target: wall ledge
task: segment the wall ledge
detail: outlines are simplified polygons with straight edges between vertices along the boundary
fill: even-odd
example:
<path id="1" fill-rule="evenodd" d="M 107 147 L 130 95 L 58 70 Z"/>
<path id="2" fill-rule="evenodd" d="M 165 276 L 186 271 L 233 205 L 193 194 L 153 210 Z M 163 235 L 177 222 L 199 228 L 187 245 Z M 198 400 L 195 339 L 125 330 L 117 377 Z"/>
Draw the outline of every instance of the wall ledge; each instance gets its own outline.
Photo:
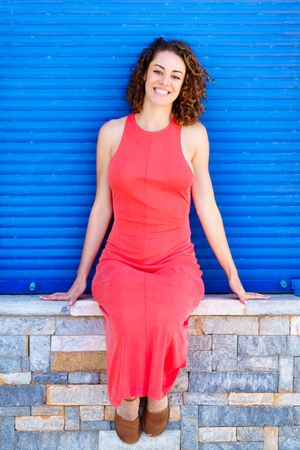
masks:
<path id="1" fill-rule="evenodd" d="M 270 294 L 271 298 L 267 300 L 248 300 L 248 304 L 244 305 L 236 299 L 235 294 L 207 294 L 197 307 L 192 311 L 191 315 L 216 316 L 231 316 L 288 315 L 300 315 L 300 297 L 290 294 Z M 67 301 L 49 301 L 41 300 L 38 295 L 0 295 L 0 315 L 26 316 L 30 315 L 37 316 L 101 316 L 103 315 L 98 306 L 90 294 L 85 294 L 76 304 L 70 307 Z"/>

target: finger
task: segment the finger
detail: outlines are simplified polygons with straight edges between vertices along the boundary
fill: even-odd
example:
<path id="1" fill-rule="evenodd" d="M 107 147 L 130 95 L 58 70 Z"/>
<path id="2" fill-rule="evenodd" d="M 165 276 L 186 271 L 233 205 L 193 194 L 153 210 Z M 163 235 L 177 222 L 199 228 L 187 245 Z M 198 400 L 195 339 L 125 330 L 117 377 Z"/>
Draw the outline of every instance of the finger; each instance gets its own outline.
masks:
<path id="1" fill-rule="evenodd" d="M 69 296 L 69 294 L 67 293 L 55 293 L 53 294 L 52 294 L 40 296 L 41 299 L 46 300 L 68 300 Z"/>
<path id="2" fill-rule="evenodd" d="M 247 303 L 247 302 L 246 298 L 242 297 L 240 297 L 238 298 L 240 302 L 246 305 Z"/>
<path id="3" fill-rule="evenodd" d="M 268 299 L 272 297 L 269 295 L 263 294 L 252 292 L 247 292 L 246 295 L 248 299 Z"/>
<path id="4" fill-rule="evenodd" d="M 77 299 L 74 298 L 69 300 L 69 305 L 71 306 L 76 303 Z"/>

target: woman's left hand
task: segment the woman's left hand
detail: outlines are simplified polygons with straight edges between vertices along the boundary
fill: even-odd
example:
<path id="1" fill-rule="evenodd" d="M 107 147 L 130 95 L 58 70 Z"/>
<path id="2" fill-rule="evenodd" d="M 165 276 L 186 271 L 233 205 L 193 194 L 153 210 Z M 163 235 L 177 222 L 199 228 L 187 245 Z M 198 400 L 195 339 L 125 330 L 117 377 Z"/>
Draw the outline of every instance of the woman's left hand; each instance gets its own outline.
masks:
<path id="1" fill-rule="evenodd" d="M 228 278 L 228 282 L 230 287 L 232 290 L 237 296 L 239 301 L 244 304 L 247 304 L 247 299 L 254 299 L 258 300 L 263 299 L 268 299 L 272 297 L 269 295 L 262 294 L 253 292 L 246 292 L 244 289 L 237 273 Z"/>

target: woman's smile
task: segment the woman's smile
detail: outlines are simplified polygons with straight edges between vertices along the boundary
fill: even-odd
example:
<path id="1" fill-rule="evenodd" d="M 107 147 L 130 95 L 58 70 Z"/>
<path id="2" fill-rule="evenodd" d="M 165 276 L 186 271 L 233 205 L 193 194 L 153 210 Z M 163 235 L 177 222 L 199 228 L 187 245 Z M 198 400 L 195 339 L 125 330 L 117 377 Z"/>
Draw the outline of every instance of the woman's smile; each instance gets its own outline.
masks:
<path id="1" fill-rule="evenodd" d="M 170 94 L 170 90 L 169 92 L 168 90 L 156 87 L 154 87 L 154 91 L 156 95 L 162 96 L 166 96 L 166 95 Z"/>

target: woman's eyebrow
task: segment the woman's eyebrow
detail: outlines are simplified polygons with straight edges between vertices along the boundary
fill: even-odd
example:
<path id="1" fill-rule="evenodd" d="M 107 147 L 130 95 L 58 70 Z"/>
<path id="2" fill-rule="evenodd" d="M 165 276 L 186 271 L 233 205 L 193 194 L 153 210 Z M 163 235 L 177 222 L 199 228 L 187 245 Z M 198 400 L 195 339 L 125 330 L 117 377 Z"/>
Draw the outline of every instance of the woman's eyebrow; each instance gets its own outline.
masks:
<path id="1" fill-rule="evenodd" d="M 183 74 L 183 72 L 178 70 L 174 70 L 171 72 L 178 72 L 182 74 Z M 155 67 L 155 65 L 161 67 L 159 68 L 166 69 L 164 67 L 158 64 L 154 64 Z"/>

